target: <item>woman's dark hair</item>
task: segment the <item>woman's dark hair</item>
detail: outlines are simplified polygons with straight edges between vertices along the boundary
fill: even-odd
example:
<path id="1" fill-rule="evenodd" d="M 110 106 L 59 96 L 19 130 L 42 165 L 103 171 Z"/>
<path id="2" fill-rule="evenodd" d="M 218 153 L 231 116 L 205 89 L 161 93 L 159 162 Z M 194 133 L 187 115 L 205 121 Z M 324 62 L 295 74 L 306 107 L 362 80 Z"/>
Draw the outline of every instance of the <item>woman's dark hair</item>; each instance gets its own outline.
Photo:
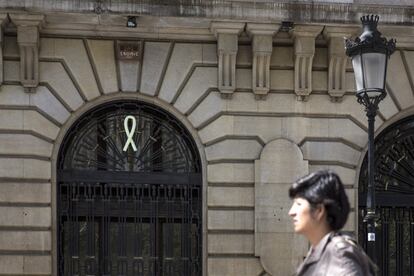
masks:
<path id="1" fill-rule="evenodd" d="M 294 183 L 292 185 L 289 190 L 289 195 L 291 199 L 299 197 L 307 200 L 310 204 L 311 208 L 315 208 L 319 204 L 323 204 L 327 212 L 327 220 L 332 230 L 336 231 L 341 229 L 345 224 L 347 220 L 350 208 L 349 201 L 346 195 L 344 187 L 338 175 L 334 172 L 330 170 L 320 170 L 305 176 L 299 179 Z"/>

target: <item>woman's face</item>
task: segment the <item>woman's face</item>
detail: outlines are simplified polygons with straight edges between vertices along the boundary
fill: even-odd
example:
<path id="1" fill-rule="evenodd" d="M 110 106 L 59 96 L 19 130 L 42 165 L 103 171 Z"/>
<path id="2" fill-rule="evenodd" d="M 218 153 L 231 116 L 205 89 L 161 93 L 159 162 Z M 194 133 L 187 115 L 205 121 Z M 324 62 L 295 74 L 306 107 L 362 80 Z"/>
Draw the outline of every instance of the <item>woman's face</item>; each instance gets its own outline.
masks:
<path id="1" fill-rule="evenodd" d="M 305 234 L 305 235 L 314 229 L 314 226 L 319 223 L 312 210 L 310 204 L 305 198 L 298 197 L 293 200 L 292 206 L 289 211 L 289 216 L 291 216 L 293 220 L 294 230 L 296 233 Z"/>

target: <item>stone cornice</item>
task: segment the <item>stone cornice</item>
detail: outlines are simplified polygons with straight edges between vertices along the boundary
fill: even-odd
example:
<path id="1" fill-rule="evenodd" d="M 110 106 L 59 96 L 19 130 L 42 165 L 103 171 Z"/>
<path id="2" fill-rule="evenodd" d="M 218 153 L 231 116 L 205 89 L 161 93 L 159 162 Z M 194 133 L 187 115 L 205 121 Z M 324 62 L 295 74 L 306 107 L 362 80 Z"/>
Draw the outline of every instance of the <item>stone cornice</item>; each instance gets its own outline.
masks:
<path id="1" fill-rule="evenodd" d="M 306 25 L 300 24 L 302 25 L 295 25 L 292 31 L 291 32 L 292 37 L 310 37 L 314 38 L 322 32 L 323 28 L 323 26 L 319 25 Z"/>
<path id="2" fill-rule="evenodd" d="M 12 23 L 18 26 L 27 27 L 38 27 L 40 31 L 44 23 L 45 17 L 46 16 L 42 14 L 38 14 L 18 13 L 9 13 L 9 16 Z"/>
<path id="3" fill-rule="evenodd" d="M 361 27 L 353 26 L 326 26 L 323 31 L 323 34 L 326 39 L 329 39 L 335 37 L 343 38 L 345 37 L 347 38 L 351 36 L 357 36 L 361 31 Z"/>
<path id="4" fill-rule="evenodd" d="M 315 1 L 301 2 L 282 0 L 269 1 L 269 0 L 244 1 L 226 0 L 217 1 L 211 0 L 204 0 L 195 2 L 189 0 L 137 1 L 127 4 L 123 4 L 117 1 L 113 3 L 109 1 L 82 0 L 80 5 L 78 1 L 63 1 L 49 0 L 37 1 L 27 0 L 25 1 L 7 1 L 7 3 L 0 4 L 0 8 L 17 11 L 23 9 L 28 12 L 37 12 L 41 11 L 54 13 L 59 12 L 65 12 L 107 14 L 130 14 L 139 16 L 144 15 L 163 17 L 191 17 L 208 18 L 218 20 L 244 20 L 261 22 L 266 21 L 291 21 L 298 23 L 318 22 L 323 23 L 358 23 L 360 15 L 369 13 L 379 14 L 382 22 L 388 24 L 397 24 L 414 25 L 413 13 L 414 7 L 408 0 L 388 1 L 387 5 L 379 4 L 374 5 L 375 0 L 365 5 L 362 1 L 354 0 L 349 3 L 333 3 L 333 1 Z"/>
<path id="5" fill-rule="evenodd" d="M 272 36 L 276 34 L 278 31 L 280 27 L 280 24 L 264 23 L 247 23 L 246 27 L 246 31 L 249 36 L 258 35 L 268 35 Z"/>
<path id="6" fill-rule="evenodd" d="M 245 24 L 246 23 L 236 22 L 214 22 L 214 21 L 211 23 L 210 30 L 217 38 L 218 34 L 233 34 L 238 35 L 244 30 Z"/>
<path id="7" fill-rule="evenodd" d="M 33 25 L 39 24 L 41 36 L 55 35 L 62 36 L 102 37 L 122 39 L 157 39 L 203 41 L 216 41 L 214 34 L 209 30 L 212 23 L 218 21 L 206 18 L 170 17 L 141 16 L 137 18 L 138 28 L 127 28 L 126 25 L 127 16 L 116 14 L 107 14 L 55 13 L 46 13 L 44 14 L 32 14 L 28 17 L 37 20 L 26 20 Z M 379 26 L 379 30 L 387 37 L 397 38 L 397 47 L 414 49 L 414 25 L 401 26 L 397 25 L 387 25 L 381 20 Z M 302 32 L 303 26 L 316 29 L 323 28 L 332 30 L 333 35 L 341 35 L 342 32 L 348 29 L 356 29 L 355 37 L 361 30 L 361 26 L 359 22 L 356 24 L 333 24 L 329 23 L 323 24 L 295 24 L 295 31 Z M 21 12 L 14 11 L 8 14 L 11 19 L 18 20 L 27 16 L 28 12 Z M 235 20 L 231 21 L 228 20 L 223 22 L 233 25 L 255 24 L 262 25 L 256 22 Z M 6 24 L 5 29 L 5 33 L 16 33 L 15 25 L 10 24 Z M 278 32 L 273 39 L 277 42 L 280 39 L 286 42 L 286 34 Z M 280 20 L 266 23 L 275 24 L 281 24 Z M 241 38 L 244 41 L 249 38 L 246 35 Z"/>

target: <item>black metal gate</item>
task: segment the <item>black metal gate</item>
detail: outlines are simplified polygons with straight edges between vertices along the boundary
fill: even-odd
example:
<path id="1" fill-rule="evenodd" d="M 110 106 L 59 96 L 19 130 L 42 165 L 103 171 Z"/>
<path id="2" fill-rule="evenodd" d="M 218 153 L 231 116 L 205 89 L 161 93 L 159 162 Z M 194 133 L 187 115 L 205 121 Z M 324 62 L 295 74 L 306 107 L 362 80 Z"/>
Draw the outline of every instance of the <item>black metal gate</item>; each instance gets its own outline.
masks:
<path id="1" fill-rule="evenodd" d="M 376 190 L 376 201 L 379 218 L 376 243 L 378 263 L 382 276 L 414 276 L 414 117 L 409 117 L 387 128 L 376 138 L 375 145 L 376 157 L 375 164 L 376 172 L 375 176 Z M 362 221 L 366 211 L 367 161 L 365 158 L 361 171 L 359 187 L 359 234 L 360 242 L 365 248 L 366 240 L 366 224 Z"/>
<path id="2" fill-rule="evenodd" d="M 202 187 L 200 161 L 194 142 L 182 125 L 168 113 L 153 106 L 142 102 L 112 102 L 88 113 L 71 128 L 61 147 L 59 158 L 57 178 L 58 226 L 58 265 L 59 275 L 94 275 L 98 276 L 115 275 L 119 276 L 140 275 L 201 275 L 202 265 Z"/>

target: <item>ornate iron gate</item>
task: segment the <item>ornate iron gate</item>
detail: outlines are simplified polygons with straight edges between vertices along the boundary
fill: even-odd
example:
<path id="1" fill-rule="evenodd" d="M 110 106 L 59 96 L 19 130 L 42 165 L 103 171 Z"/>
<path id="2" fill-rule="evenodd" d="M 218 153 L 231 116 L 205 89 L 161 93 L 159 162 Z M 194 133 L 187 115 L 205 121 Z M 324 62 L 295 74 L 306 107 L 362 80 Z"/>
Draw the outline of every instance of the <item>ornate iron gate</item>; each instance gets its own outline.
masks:
<path id="1" fill-rule="evenodd" d="M 378 249 L 378 263 L 382 276 L 414 276 L 414 117 L 409 117 L 385 129 L 376 139 L 375 144 L 376 158 L 375 162 L 376 172 L 375 178 L 376 186 L 376 197 L 377 209 L 379 213 L 379 221 L 377 242 L 376 246 Z M 366 209 L 365 210 L 367 179 L 367 160 L 365 159 L 361 171 L 359 187 L 359 234 L 360 242 L 365 248 L 366 240 L 366 226 L 363 220 Z"/>
<path id="2" fill-rule="evenodd" d="M 194 142 L 182 125 L 169 114 L 151 105 L 139 102 L 113 102 L 88 113 L 71 128 L 61 147 L 59 158 L 57 178 L 58 226 L 58 265 L 59 275 L 133 276 L 142 275 L 201 275 L 202 263 L 202 219 L 201 215 L 202 189 L 200 162 Z"/>

